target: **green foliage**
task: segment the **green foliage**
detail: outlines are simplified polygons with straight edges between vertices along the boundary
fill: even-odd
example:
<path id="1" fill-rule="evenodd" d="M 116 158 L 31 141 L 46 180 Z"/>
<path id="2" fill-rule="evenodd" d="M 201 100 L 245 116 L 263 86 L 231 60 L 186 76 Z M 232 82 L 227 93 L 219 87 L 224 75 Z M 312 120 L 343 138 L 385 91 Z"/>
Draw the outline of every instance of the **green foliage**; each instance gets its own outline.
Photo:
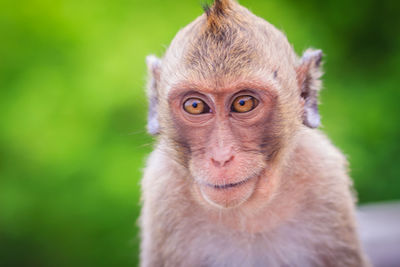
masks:
<path id="1" fill-rule="evenodd" d="M 139 212 L 139 183 L 146 156 L 151 150 L 152 139 L 145 133 L 146 105 L 144 90 L 146 71 L 144 59 L 147 54 L 154 53 L 160 55 L 178 30 L 203 12 L 198 1 L 118 0 L 114 1 L 74 0 L 1 0 L 0 6 L 0 266 L 131 266 L 137 264 L 139 239 L 136 224 Z M 394 27 L 398 12 L 393 3 L 373 1 L 304 1 L 285 0 L 281 1 L 242 0 L 243 4 L 284 31 L 299 53 L 311 46 L 323 49 L 325 53 L 325 88 L 323 92 L 321 109 L 325 131 L 348 156 L 356 188 L 361 202 L 400 198 L 400 147 L 398 139 L 400 135 L 398 74 L 400 62 L 398 27 Z"/>

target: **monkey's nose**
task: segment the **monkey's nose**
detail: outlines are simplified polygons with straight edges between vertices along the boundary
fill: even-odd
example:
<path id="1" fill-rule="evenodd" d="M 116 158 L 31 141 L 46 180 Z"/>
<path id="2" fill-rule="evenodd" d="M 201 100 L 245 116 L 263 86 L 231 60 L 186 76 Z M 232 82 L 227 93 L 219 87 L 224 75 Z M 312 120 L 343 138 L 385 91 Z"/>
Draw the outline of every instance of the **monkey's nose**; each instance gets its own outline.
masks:
<path id="1" fill-rule="evenodd" d="M 215 156 L 211 158 L 211 160 L 214 166 L 219 167 L 224 167 L 228 165 L 229 163 L 233 161 L 234 157 L 233 155 L 226 155 L 228 156 L 217 157 Z"/>

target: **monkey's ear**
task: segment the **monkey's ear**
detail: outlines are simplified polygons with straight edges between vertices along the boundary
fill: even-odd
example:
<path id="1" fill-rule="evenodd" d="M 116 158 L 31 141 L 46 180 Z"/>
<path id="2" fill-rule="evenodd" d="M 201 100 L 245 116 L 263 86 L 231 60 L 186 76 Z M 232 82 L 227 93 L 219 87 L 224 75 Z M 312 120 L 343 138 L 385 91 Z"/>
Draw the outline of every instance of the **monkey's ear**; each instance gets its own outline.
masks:
<path id="1" fill-rule="evenodd" d="M 304 53 L 301 59 L 300 64 L 296 70 L 297 74 L 297 79 L 300 90 L 300 95 L 304 102 L 303 124 L 311 128 L 317 128 L 320 124 L 320 117 L 318 109 L 318 95 L 321 88 L 321 83 L 320 78 L 322 75 L 321 65 L 322 55 L 322 51 L 318 50 L 308 49 Z"/>
<path id="2" fill-rule="evenodd" d="M 148 132 L 152 135 L 156 135 L 160 132 L 160 128 L 158 118 L 158 106 L 159 102 L 158 95 L 158 88 L 160 76 L 161 63 L 160 59 L 153 55 L 146 56 L 147 70 L 148 68 L 148 75 L 147 94 L 149 103 L 148 118 L 147 128 Z"/>

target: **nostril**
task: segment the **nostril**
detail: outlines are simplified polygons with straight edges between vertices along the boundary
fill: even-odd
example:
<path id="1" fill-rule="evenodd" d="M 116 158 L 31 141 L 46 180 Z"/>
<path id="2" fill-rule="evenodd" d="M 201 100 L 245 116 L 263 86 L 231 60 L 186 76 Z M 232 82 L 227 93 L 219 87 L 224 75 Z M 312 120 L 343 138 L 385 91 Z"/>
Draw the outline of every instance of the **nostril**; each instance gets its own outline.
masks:
<path id="1" fill-rule="evenodd" d="M 211 159 L 211 160 L 214 166 L 215 165 L 216 167 L 220 167 L 220 162 L 215 160 L 212 158 Z"/>
<path id="2" fill-rule="evenodd" d="M 232 162 L 234 158 L 233 154 L 229 159 L 224 162 L 222 166 L 224 166 L 231 162 L 231 160 Z"/>
<path id="3" fill-rule="evenodd" d="M 217 167 L 224 167 L 232 161 L 233 161 L 234 157 L 233 155 L 231 156 L 227 159 L 223 159 L 217 160 L 213 158 L 211 158 L 212 163 Z"/>

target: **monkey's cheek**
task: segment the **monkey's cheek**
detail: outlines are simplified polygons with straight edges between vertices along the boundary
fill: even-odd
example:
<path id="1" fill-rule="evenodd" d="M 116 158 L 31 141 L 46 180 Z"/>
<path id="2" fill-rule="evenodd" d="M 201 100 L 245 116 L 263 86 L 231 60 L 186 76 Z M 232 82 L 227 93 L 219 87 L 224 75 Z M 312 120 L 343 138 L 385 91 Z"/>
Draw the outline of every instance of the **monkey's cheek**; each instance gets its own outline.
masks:
<path id="1" fill-rule="evenodd" d="M 205 185 L 200 185 L 200 192 L 203 198 L 207 203 L 220 208 L 232 208 L 240 205 L 249 199 L 255 190 L 257 179 L 253 178 L 240 185 L 234 187 L 226 188 L 216 188 L 211 186 Z"/>

